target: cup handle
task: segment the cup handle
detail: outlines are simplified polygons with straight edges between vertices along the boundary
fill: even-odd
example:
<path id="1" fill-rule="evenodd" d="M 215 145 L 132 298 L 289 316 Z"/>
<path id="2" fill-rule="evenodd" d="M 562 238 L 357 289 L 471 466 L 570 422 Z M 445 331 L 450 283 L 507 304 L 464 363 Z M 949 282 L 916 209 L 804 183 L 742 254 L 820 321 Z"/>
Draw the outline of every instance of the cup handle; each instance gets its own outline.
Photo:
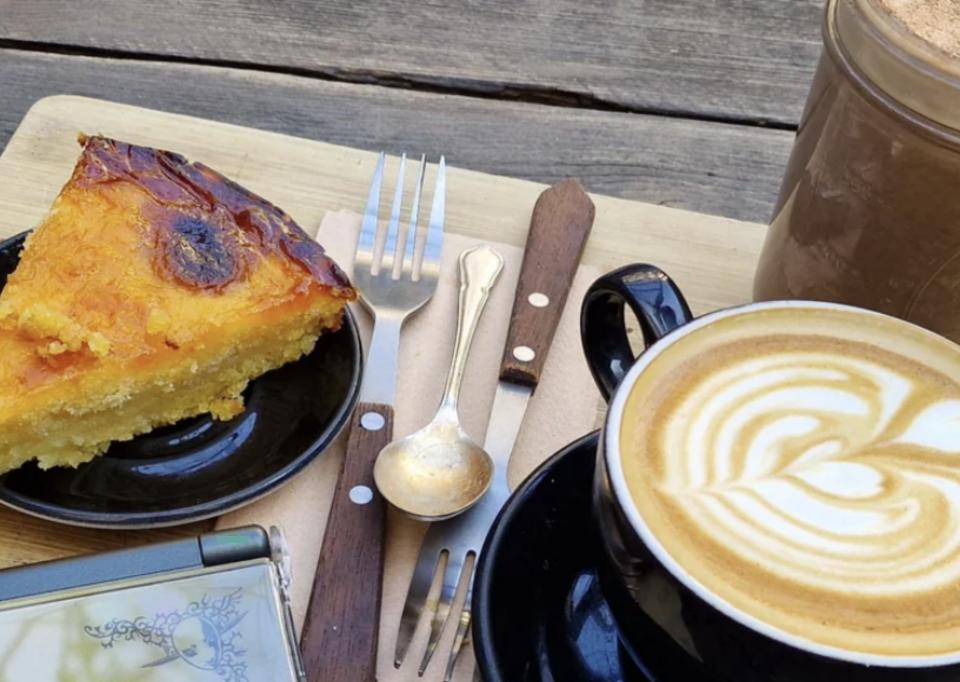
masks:
<path id="1" fill-rule="evenodd" d="M 581 337 L 585 355 L 595 381 L 605 400 L 609 399 L 636 360 L 629 343 L 623 309 L 628 305 L 639 321 L 645 343 L 648 346 L 693 318 L 685 299 L 676 285 L 664 272 L 654 266 L 646 264 L 633 264 L 618 269 L 600 278 L 588 289 L 581 306 Z"/>

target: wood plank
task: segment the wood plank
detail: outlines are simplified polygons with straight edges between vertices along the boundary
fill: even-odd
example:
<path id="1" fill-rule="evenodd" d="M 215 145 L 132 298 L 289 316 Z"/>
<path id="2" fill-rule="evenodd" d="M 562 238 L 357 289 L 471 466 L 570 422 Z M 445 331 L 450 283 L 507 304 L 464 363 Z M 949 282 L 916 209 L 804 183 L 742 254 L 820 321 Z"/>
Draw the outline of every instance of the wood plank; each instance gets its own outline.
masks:
<path id="1" fill-rule="evenodd" d="M 343 2 L 339 0 L 281 0 L 259 3 L 242 0 L 205 0 L 198 2 L 148 2 L 144 0 L 0 0 L 0 38 L 91 47 L 139 53 L 289 67 L 340 78 L 362 79 L 379 76 L 508 96 L 511 90 L 534 89 L 545 95 L 564 93 L 633 109 L 796 124 L 820 46 L 819 30 L 823 0 L 624 0 L 591 3 L 580 0 L 491 0 Z"/>
<path id="2" fill-rule="evenodd" d="M 794 135 L 786 131 L 661 117 L 526 104 L 323 81 L 303 77 L 185 64 L 153 63 L 0 50 L 0 147 L 5 143 L 31 104 L 44 96 L 65 92 L 107 98 L 372 150 L 444 153 L 458 166 L 491 173 L 521 177 L 549 184 L 570 175 L 580 177 L 589 191 L 748 220 L 767 221 Z"/>

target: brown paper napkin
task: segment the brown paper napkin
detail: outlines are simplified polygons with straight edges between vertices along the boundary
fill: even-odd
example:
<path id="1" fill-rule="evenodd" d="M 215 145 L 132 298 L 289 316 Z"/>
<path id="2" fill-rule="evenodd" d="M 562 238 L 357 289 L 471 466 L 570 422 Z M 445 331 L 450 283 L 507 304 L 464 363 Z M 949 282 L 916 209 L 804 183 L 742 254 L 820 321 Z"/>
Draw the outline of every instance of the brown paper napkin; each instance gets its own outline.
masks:
<path id="1" fill-rule="evenodd" d="M 597 424 L 600 401 L 581 353 L 578 326 L 580 301 L 588 285 L 600 274 L 594 267 L 580 266 L 544 370 L 542 380 L 529 405 L 509 469 L 510 480 L 515 486 L 554 451 L 590 430 Z M 401 341 L 394 437 L 409 434 L 429 421 L 439 402 L 453 345 L 459 285 L 456 259 L 464 249 L 484 242 L 449 232 L 445 237 L 440 281 L 432 301 L 405 325 Z M 285 488 L 259 502 L 221 518 L 218 527 L 230 527 L 247 524 L 276 525 L 283 527 L 293 553 L 295 621 L 302 625 L 334 486 L 343 454 L 343 434 L 336 443 Z M 380 637 L 379 678 L 381 682 L 431 681 L 441 680 L 454 628 L 449 626 L 426 675 L 418 679 L 416 672 L 428 625 L 423 622 L 402 669 L 394 670 L 392 660 L 400 614 L 426 525 L 409 519 L 391 510 L 389 521 Z M 505 263 L 501 278 L 492 291 L 485 312 L 477 330 L 463 385 L 461 416 L 465 430 L 478 442 L 483 442 L 522 258 L 522 248 L 496 242 L 486 242 L 503 256 Z M 330 255 L 349 272 L 361 216 L 344 211 L 325 215 L 317 236 Z M 455 680 L 472 680 L 472 651 L 463 654 Z M 354 310 L 364 341 L 369 338 L 371 323 L 365 310 Z"/>

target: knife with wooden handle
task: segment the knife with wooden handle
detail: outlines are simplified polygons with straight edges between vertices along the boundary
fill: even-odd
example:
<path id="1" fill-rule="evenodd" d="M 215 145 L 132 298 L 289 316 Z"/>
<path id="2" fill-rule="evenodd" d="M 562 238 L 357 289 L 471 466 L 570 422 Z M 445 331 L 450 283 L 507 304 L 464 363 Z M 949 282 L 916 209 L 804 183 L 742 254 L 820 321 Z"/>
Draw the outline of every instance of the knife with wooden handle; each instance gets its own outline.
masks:
<path id="1" fill-rule="evenodd" d="M 509 493 L 506 481 L 508 463 L 529 399 L 538 383 L 588 237 L 595 217 L 595 206 L 575 179 L 568 179 L 550 187 L 541 194 L 534 207 L 501 364 L 500 375 L 490 415 L 484 448 L 493 457 L 497 469 L 496 476 L 503 492 Z"/>

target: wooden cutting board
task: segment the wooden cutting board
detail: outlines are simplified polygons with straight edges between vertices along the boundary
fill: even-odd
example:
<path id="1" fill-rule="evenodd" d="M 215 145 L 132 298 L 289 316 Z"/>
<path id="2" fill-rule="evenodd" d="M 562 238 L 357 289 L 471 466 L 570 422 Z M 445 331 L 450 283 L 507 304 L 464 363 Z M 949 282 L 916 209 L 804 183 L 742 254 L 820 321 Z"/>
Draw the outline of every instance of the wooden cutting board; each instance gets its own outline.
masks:
<path id="1" fill-rule="evenodd" d="M 29 111 L 0 157 L 0 238 L 14 235 L 38 224 L 70 174 L 78 154 L 77 133 L 102 134 L 134 143 L 169 149 L 206 164 L 284 208 L 302 226 L 316 227 L 326 210 L 362 210 L 376 157 L 375 153 L 263 131 L 93 99 L 57 95 L 38 101 Z M 584 259 L 609 270 L 635 260 L 659 265 L 679 283 L 696 314 L 750 300 L 753 270 L 766 229 L 761 225 L 604 196 L 594 195 L 597 210 L 595 225 Z M 537 183 L 457 169 L 455 157 L 448 159 L 447 230 L 522 245 L 534 201 L 545 186 Z M 65 527 L 0 508 L 0 567 L 125 546 L 201 532 L 211 523 L 154 531 L 108 531 Z M 393 152 L 438 154 L 444 150 L 388 149 Z"/>

